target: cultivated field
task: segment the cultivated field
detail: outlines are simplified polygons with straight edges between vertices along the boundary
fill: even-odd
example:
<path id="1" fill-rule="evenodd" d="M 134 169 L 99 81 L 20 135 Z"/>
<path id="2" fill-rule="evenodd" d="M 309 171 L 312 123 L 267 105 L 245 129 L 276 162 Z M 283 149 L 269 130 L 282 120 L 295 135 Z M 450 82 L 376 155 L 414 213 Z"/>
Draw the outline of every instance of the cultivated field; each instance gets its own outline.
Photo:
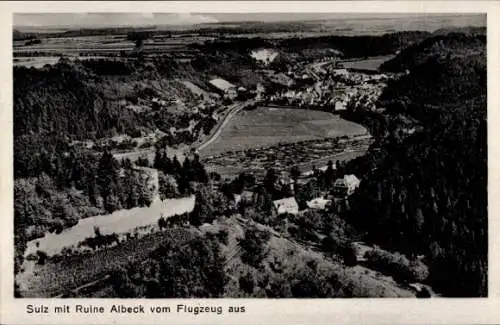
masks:
<path id="1" fill-rule="evenodd" d="M 335 162 L 338 161 L 343 162 L 364 155 L 369 146 L 372 142 L 371 136 L 368 135 L 359 137 L 347 139 L 329 138 L 291 143 L 283 144 L 252 150 L 241 151 L 223 154 L 212 158 L 203 160 L 208 172 L 216 172 L 225 178 L 230 178 L 239 175 L 242 171 L 250 172 L 258 178 L 262 178 L 270 167 L 280 170 L 289 170 L 293 166 L 297 166 L 302 173 L 306 173 L 313 170 L 313 165 L 320 169 L 325 168 L 329 161 Z"/>
<path id="2" fill-rule="evenodd" d="M 32 57 L 15 57 L 13 61 L 13 66 L 24 66 L 29 68 L 31 67 L 38 68 L 42 68 L 47 64 L 52 65 L 56 64 L 62 58 L 58 56 L 34 56 Z M 102 59 L 107 57 L 101 56 L 70 56 L 66 59 L 73 60 L 77 59 L 79 60 Z"/>
<path id="3" fill-rule="evenodd" d="M 122 243 L 120 245 L 89 253 L 75 256 L 65 259 L 58 263 L 54 263 L 50 262 L 44 265 L 31 265 L 32 270 L 18 274 L 17 279 L 19 283 L 23 297 L 50 297 L 59 295 L 74 289 L 88 283 L 102 278 L 111 270 L 127 265 L 132 262 L 140 262 L 147 258 L 149 253 L 167 239 L 181 243 L 192 238 L 194 232 L 187 229 L 179 228 L 173 228 L 147 235 L 141 238 L 129 240 Z M 33 262 L 27 261 L 27 263 L 35 264 Z"/>
<path id="4" fill-rule="evenodd" d="M 360 125 L 340 118 L 340 117 L 326 112 L 302 109 L 295 109 L 260 107 L 254 110 L 241 112 L 231 120 L 221 133 L 219 138 L 200 151 L 201 156 L 217 155 L 225 152 L 252 149 L 282 143 L 286 143 L 330 137 L 350 136 L 366 134 L 366 129 Z"/>
<path id="5" fill-rule="evenodd" d="M 14 56 L 24 53 L 37 52 L 44 53 L 63 54 L 68 55 L 82 53 L 98 53 L 102 52 L 117 53 L 121 51 L 129 51 L 134 49 L 135 45 L 133 41 L 128 40 L 126 35 L 105 35 L 100 36 L 70 37 L 48 38 L 42 38 L 40 44 L 27 45 L 25 41 L 13 41 L 13 52 Z M 148 52 L 161 51 L 159 52 L 174 50 L 184 50 L 188 44 L 197 43 L 211 39 L 206 37 L 196 37 L 191 37 L 167 38 L 163 39 L 157 38 L 146 40 L 144 43 L 144 50 Z"/>

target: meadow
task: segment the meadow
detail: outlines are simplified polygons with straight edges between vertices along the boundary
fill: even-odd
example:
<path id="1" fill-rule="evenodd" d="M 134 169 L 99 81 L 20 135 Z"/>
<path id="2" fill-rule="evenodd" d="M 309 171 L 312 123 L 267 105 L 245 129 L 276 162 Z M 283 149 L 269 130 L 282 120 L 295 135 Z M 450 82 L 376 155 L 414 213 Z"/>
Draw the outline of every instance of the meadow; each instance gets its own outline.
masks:
<path id="1" fill-rule="evenodd" d="M 303 109 L 259 107 L 250 111 L 242 111 L 229 122 L 218 138 L 199 152 L 203 156 L 212 156 L 226 152 L 253 149 L 280 143 L 287 143 L 331 137 L 352 136 L 366 134 L 366 129 L 360 125 L 343 119 L 338 116 L 327 112 Z"/>
<path id="2" fill-rule="evenodd" d="M 393 58 L 395 55 L 389 55 L 385 56 L 381 56 L 368 58 L 366 59 L 352 60 L 345 61 L 341 63 L 344 68 L 349 69 L 353 69 L 371 71 L 378 71 L 381 65 L 385 62 Z"/>

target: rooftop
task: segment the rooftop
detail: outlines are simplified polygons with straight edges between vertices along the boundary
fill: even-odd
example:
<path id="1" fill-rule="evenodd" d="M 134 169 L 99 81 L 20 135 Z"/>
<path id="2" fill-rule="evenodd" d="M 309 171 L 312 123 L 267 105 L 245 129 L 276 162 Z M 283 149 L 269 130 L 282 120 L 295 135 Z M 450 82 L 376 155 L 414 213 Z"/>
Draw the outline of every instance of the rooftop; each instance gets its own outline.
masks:
<path id="1" fill-rule="evenodd" d="M 224 91 L 228 90 L 231 88 L 235 88 L 236 86 L 225 80 L 220 78 L 218 78 L 211 80 L 210 83 L 211 84 L 217 88 Z"/>

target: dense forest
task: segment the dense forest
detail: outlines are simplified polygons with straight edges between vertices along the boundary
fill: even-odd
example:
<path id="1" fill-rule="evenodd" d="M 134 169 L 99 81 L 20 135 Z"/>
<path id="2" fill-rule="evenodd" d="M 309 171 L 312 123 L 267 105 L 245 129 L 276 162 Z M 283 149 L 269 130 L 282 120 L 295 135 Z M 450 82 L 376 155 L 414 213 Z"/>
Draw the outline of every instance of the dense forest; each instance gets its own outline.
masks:
<path id="1" fill-rule="evenodd" d="M 260 38 L 240 39 L 209 41 L 201 45 L 193 45 L 194 48 L 201 50 L 205 53 L 225 52 L 229 50 L 245 54 L 254 49 L 263 48 L 273 48 L 286 53 L 287 52 L 296 54 L 308 50 L 335 49 L 345 58 L 353 58 L 375 56 L 392 54 L 428 37 L 431 33 L 416 31 L 389 33 L 379 36 L 329 36 L 307 37 L 303 38 L 293 37 L 281 40 L 268 40 Z"/>
<path id="2" fill-rule="evenodd" d="M 487 155 L 486 62 L 483 49 L 476 52 L 484 38 L 450 34 L 445 37 L 431 38 L 403 52 L 392 61 L 398 63 L 398 69 L 410 67 L 410 73 L 389 84 L 378 103 L 387 107 L 387 132 L 381 134 L 368 155 L 350 164 L 349 168 L 356 171 L 363 179 L 359 190 L 349 201 L 352 210 L 346 218 L 359 230 L 365 231 L 370 240 L 384 247 L 414 255 L 422 254 L 430 267 L 430 282 L 434 288 L 447 296 L 487 296 L 488 249 L 487 194 Z M 389 118 L 398 115 L 408 116 L 418 119 L 423 129 L 411 135 L 403 135 L 396 119 Z M 462 44 L 462 55 L 450 55 L 456 44 Z M 441 44 L 430 52 L 425 52 L 429 44 Z"/>
<path id="3" fill-rule="evenodd" d="M 459 32 L 448 33 L 443 35 L 439 33 L 435 36 L 427 38 L 421 42 L 410 45 L 407 49 L 394 58 L 382 64 L 381 71 L 400 72 L 411 69 L 425 62 L 430 57 L 444 57 L 448 56 L 453 57 L 469 57 L 474 54 L 486 53 L 486 34 L 476 33 L 466 34 Z"/>

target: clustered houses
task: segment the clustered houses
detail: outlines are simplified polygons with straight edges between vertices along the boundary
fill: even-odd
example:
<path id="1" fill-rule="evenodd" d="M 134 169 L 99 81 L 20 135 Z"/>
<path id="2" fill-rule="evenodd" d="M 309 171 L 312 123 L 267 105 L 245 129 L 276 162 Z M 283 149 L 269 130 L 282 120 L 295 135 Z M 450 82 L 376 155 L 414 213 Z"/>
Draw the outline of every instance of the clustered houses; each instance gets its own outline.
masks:
<path id="1" fill-rule="evenodd" d="M 351 72 L 344 68 L 341 69 L 328 67 L 326 70 L 322 68 L 317 71 L 322 80 L 318 81 L 311 85 L 297 89 L 297 87 L 291 88 L 294 81 L 303 79 L 303 76 L 298 76 L 282 74 L 274 75 L 272 81 L 285 88 L 269 97 L 269 101 L 276 104 L 287 105 L 295 105 L 300 107 L 307 106 L 320 107 L 327 110 L 336 111 L 346 110 L 350 104 L 359 105 L 363 105 L 369 109 L 375 109 L 375 101 L 379 97 L 384 86 L 388 78 L 385 74 L 378 74 L 368 75 L 360 73 Z"/>
<path id="2" fill-rule="evenodd" d="M 355 190 L 359 187 L 360 181 L 355 175 L 345 175 L 344 177 L 336 180 L 334 184 L 334 188 L 330 194 L 326 194 L 323 196 L 318 197 L 306 202 L 307 209 L 324 210 L 330 209 L 338 205 L 338 209 L 342 208 L 344 202 L 347 197 L 353 194 Z M 293 196 L 273 201 L 274 211 L 275 214 L 283 214 L 287 213 L 292 214 L 296 214 L 300 213 L 298 204 L 294 196 Z"/>
<path id="3" fill-rule="evenodd" d="M 328 210 L 335 209 L 339 211 L 345 208 L 346 204 L 346 198 L 354 193 L 357 188 L 359 187 L 360 181 L 355 175 L 345 175 L 345 176 L 336 180 L 334 184 L 334 188 L 329 192 L 323 194 L 306 202 L 306 210 L 301 211 L 295 198 L 294 187 L 295 181 L 289 178 L 279 176 L 275 184 L 277 186 L 281 186 L 282 191 L 284 187 L 290 187 L 290 196 L 273 201 L 273 215 L 290 214 L 300 214 L 307 210 Z M 255 201 L 255 193 L 250 191 L 245 190 L 240 194 L 234 194 L 234 203 L 240 207 L 251 206 Z"/>

